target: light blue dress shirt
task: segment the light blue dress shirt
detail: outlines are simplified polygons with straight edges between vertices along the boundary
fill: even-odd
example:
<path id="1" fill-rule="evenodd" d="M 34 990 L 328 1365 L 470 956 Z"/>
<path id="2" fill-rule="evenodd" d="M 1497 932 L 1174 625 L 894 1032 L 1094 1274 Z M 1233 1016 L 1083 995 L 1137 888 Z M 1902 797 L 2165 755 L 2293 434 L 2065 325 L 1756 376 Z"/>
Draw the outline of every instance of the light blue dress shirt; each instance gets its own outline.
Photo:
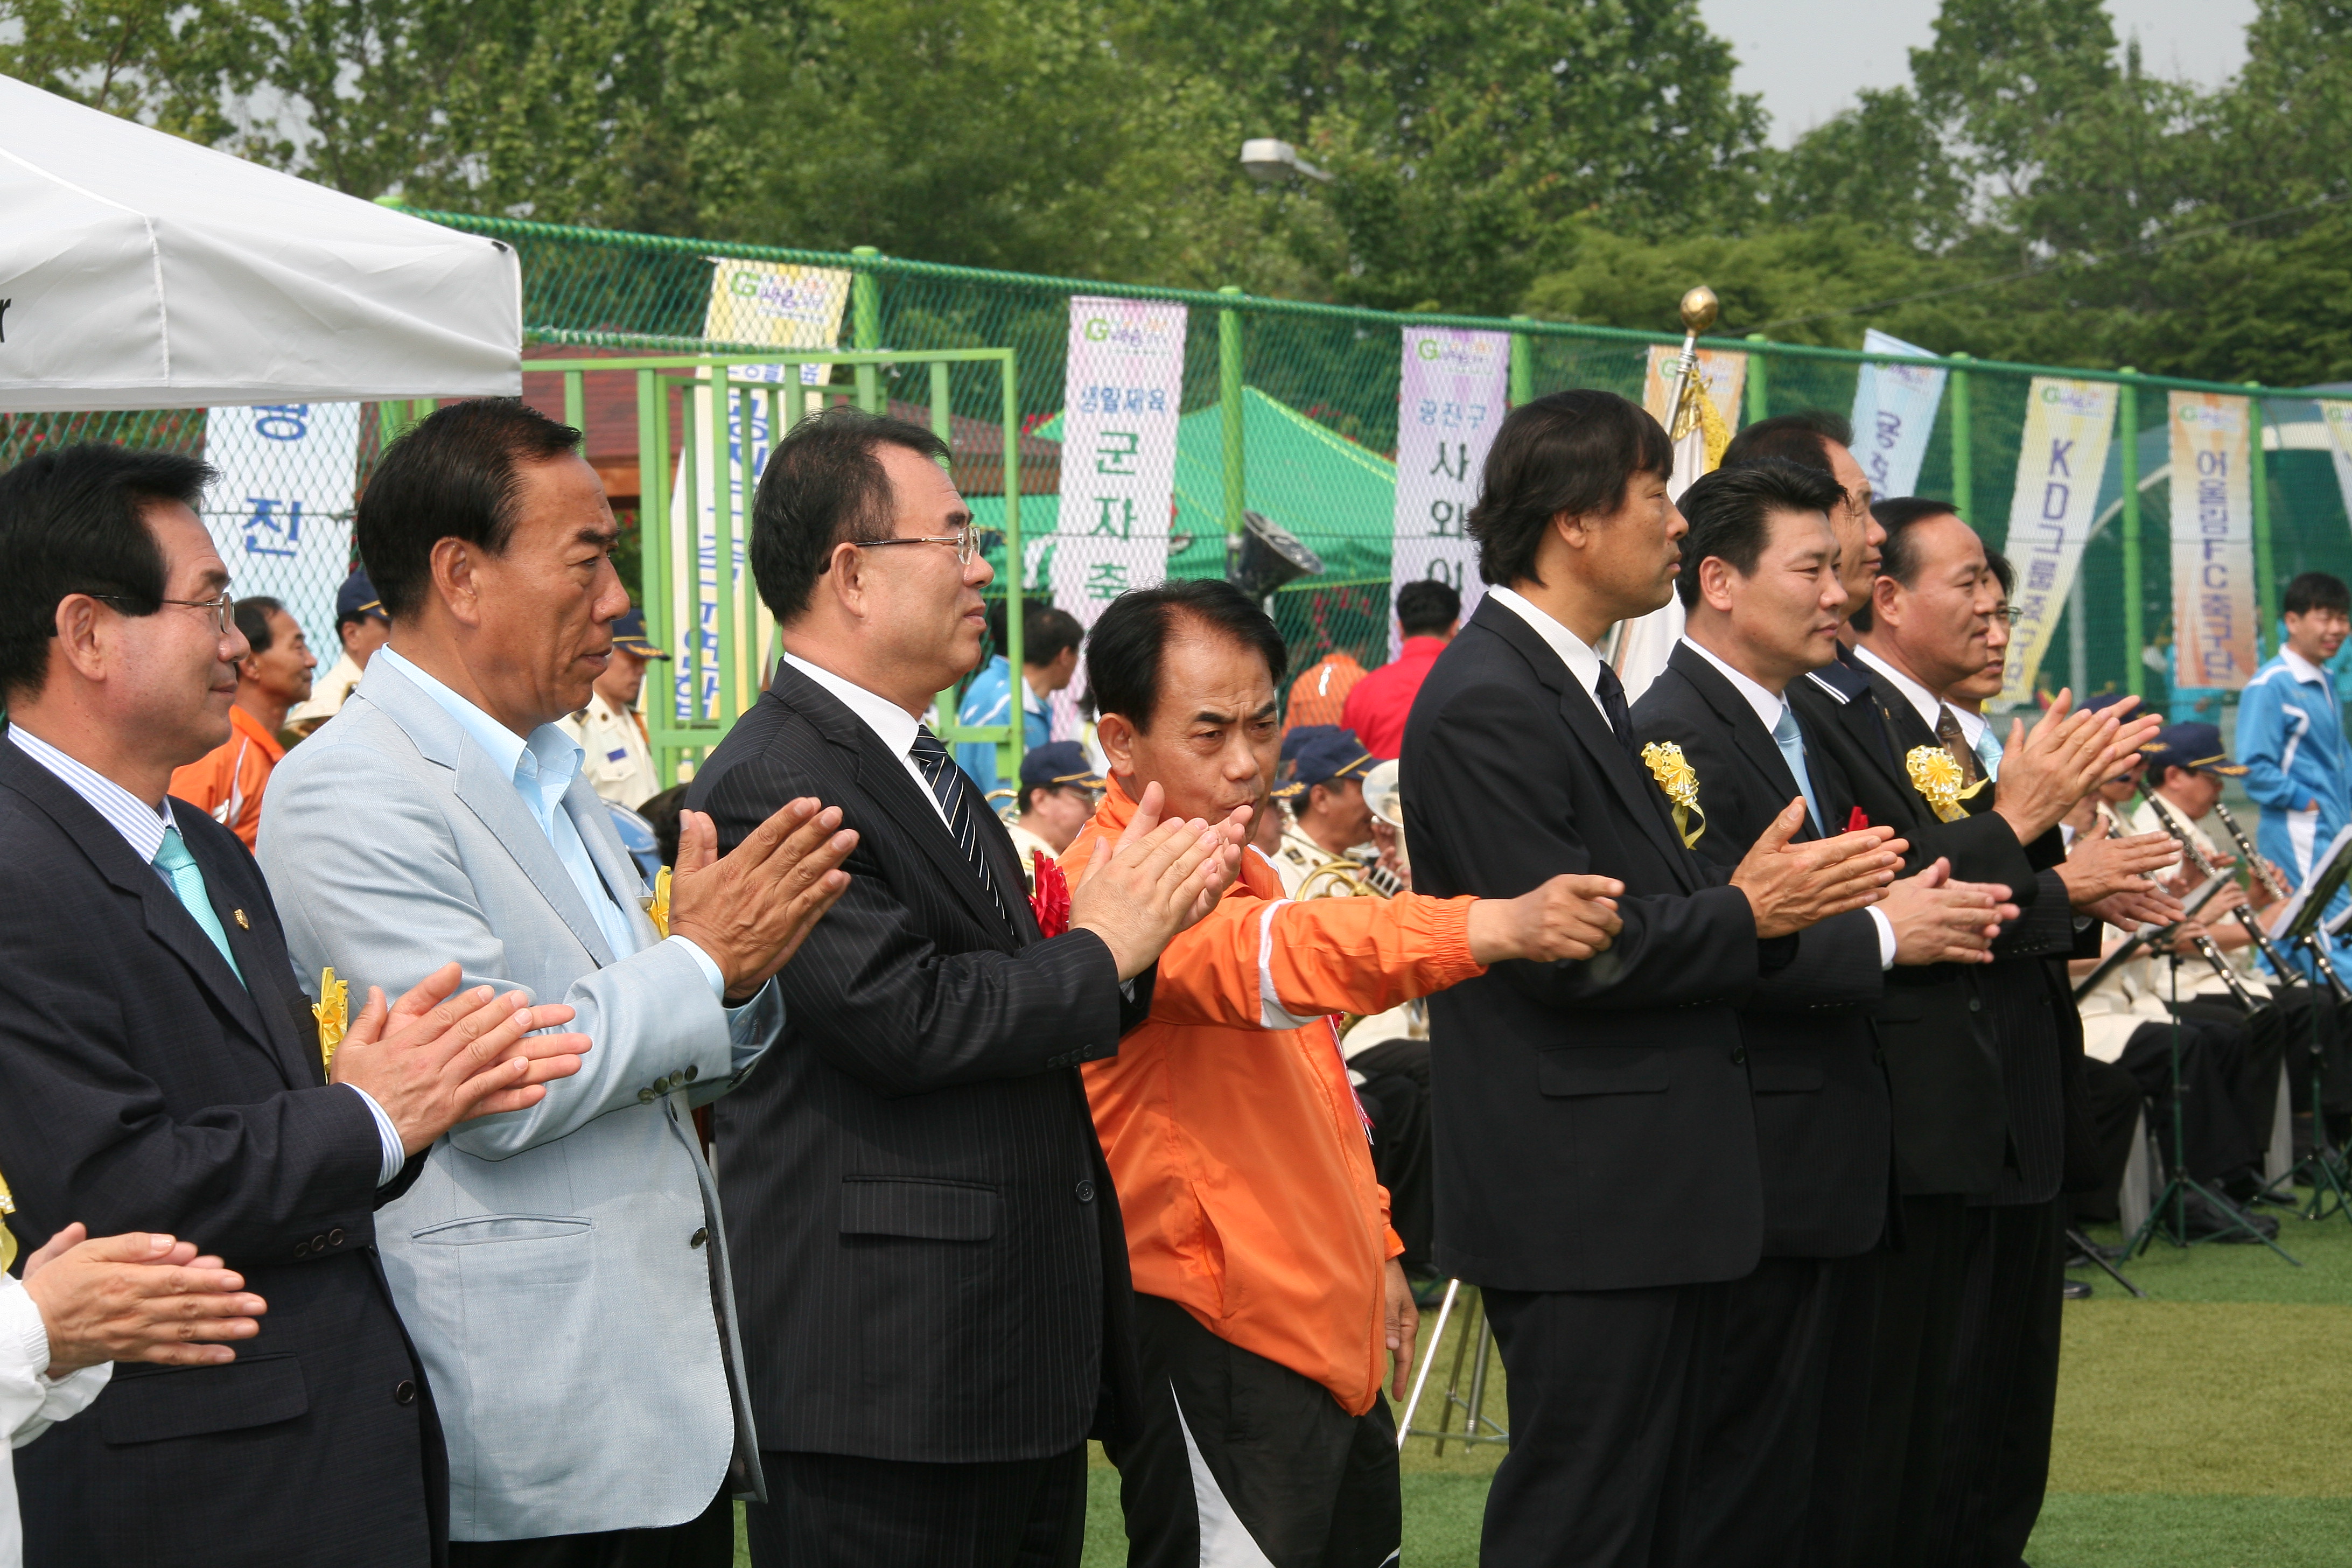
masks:
<path id="1" fill-rule="evenodd" d="M 579 771 L 584 752 L 553 723 L 541 725 L 527 741 L 387 646 L 373 657 L 391 659 L 392 667 L 444 710 L 510 779 L 530 815 L 545 834 L 614 955 L 621 958 L 636 952 L 636 938 L 630 921 L 603 880 L 571 816 L 562 808 L 562 799 Z M 718 998 L 724 1004 L 725 979 L 715 962 L 688 938 L 671 936 L 692 954 Z"/>

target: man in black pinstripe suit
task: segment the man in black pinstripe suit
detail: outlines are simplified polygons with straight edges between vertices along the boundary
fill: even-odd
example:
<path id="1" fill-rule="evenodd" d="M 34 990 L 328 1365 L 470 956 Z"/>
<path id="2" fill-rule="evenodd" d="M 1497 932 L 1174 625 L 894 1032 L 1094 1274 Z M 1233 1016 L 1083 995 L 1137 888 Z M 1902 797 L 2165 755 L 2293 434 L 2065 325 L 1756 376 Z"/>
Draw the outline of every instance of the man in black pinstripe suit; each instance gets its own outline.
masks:
<path id="1" fill-rule="evenodd" d="M 689 796 L 730 846 L 785 800 L 816 794 L 860 833 L 848 889 L 782 978 L 787 1037 L 717 1111 L 718 1171 L 736 1258 L 734 1277 L 770 1500 L 749 1509 L 749 1543 L 759 1566 L 1076 1564 L 1083 1539 L 1086 1436 L 1117 1430 L 1137 1409 L 1124 1230 L 1076 1069 L 1145 1020 L 1159 950 L 1213 904 L 1237 862 L 1242 825 L 1153 824 L 1157 792 L 1112 862 L 1074 891 L 1067 933 L 1042 934 L 1004 829 L 923 720 L 932 695 L 977 664 L 990 569 L 975 550 L 971 515 L 942 468 L 946 447 L 920 427 L 839 407 L 803 422 L 779 446 L 754 504 L 751 563 L 786 651 L 770 689 L 704 765 Z"/>

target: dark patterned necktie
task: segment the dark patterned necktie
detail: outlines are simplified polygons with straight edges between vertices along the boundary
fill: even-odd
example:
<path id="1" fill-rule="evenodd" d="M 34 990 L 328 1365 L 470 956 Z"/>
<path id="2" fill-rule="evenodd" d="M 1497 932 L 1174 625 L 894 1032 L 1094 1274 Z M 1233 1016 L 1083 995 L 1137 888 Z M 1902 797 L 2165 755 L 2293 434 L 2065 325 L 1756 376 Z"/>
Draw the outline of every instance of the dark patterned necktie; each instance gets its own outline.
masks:
<path id="1" fill-rule="evenodd" d="M 978 844 L 977 805 L 971 782 L 952 760 L 944 744 L 927 725 L 921 725 L 909 752 L 944 814 L 950 832 L 1002 915 L 1010 922 L 1009 912 L 989 870 Z"/>
<path id="2" fill-rule="evenodd" d="M 1964 784 L 1974 784 L 1984 777 L 1981 760 L 1967 741 L 1951 709 L 1940 706 L 1935 732 L 1938 740 L 1958 766 Z"/>
<path id="3" fill-rule="evenodd" d="M 1594 693 L 1601 711 L 1629 757 L 1639 763 L 1640 750 L 1633 738 L 1633 724 L 1622 681 L 1617 673 L 1605 662 L 1601 665 Z"/>

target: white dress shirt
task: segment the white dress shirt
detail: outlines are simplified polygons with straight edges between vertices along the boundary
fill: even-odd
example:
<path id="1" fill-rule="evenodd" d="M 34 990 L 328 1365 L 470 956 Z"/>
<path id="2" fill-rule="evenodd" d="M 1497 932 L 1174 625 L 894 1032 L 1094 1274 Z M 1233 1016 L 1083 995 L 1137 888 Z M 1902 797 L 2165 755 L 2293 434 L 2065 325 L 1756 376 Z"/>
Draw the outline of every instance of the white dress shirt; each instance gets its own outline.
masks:
<path id="1" fill-rule="evenodd" d="M 1867 646 L 1857 644 L 1853 650 L 1862 661 L 1892 682 L 1918 714 L 1931 733 L 1937 731 L 1945 705 L 1938 695 L 1928 690 L 1915 679 L 1875 654 Z"/>
<path id="2" fill-rule="evenodd" d="M 1598 653 L 1566 626 L 1522 595 L 1507 587 L 1489 586 L 1486 595 L 1507 607 L 1527 623 L 1559 656 L 1607 722 L 1597 694 L 1597 686 L 1603 662 Z"/>
<path id="3" fill-rule="evenodd" d="M 1711 664 L 1754 710 L 1768 736 L 1773 734 L 1790 708 L 1784 695 L 1775 693 L 1685 635 L 1681 641 Z M 1889 918 L 1875 905 L 1865 911 L 1872 917 L 1878 933 L 1882 972 L 1894 966 L 1897 942 Z"/>
<path id="4" fill-rule="evenodd" d="M 53 1381 L 46 1373 L 52 1356 L 43 1319 L 30 1295 L 16 1279 L 0 1273 L 0 1430 L 11 1450 L 32 1442 L 56 1422 L 78 1414 L 94 1400 L 111 1376 L 110 1363 L 82 1369 Z M 22 1543 L 12 1458 L 0 1455 L 0 1568 L 22 1568 Z"/>
<path id="5" fill-rule="evenodd" d="M 843 702 L 879 739 L 885 749 L 897 757 L 945 826 L 948 823 L 946 813 L 911 753 L 923 721 L 893 700 L 867 689 L 799 656 L 785 651 L 782 658 Z"/>
<path id="6" fill-rule="evenodd" d="M 10 723 L 8 736 L 20 750 L 56 776 L 118 831 L 139 858 L 152 867 L 168 831 L 176 828 L 168 795 L 159 806 L 150 806 L 121 785 L 26 730 L 21 724 Z M 382 1107 L 365 1090 L 347 1085 L 366 1105 L 377 1127 L 382 1154 L 379 1186 L 397 1177 L 407 1159 L 398 1131 Z M 159 869 L 156 875 L 171 889 L 172 879 Z"/>

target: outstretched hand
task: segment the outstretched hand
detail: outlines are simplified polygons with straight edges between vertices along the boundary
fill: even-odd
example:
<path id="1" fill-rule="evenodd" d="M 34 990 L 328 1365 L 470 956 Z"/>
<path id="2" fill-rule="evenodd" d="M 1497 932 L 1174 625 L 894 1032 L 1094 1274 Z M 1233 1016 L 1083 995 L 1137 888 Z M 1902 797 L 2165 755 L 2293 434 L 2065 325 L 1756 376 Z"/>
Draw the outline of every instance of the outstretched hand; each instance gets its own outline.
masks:
<path id="1" fill-rule="evenodd" d="M 267 1302 L 244 1289 L 243 1276 L 222 1268 L 217 1257 L 200 1257 L 194 1245 L 163 1234 L 129 1233 L 90 1240 L 82 1223 L 68 1224 L 25 1260 L 24 1287 L 40 1312 L 51 1358 L 47 1373 L 52 1378 L 109 1361 L 142 1361 L 178 1366 L 221 1364 L 236 1359 L 226 1342 L 257 1336 Z"/>
<path id="2" fill-rule="evenodd" d="M 562 1004 L 530 1005 L 520 990 L 499 997 L 488 984 L 457 993 L 463 970 L 451 962 L 389 1005 L 380 987 L 371 987 L 367 1005 L 351 1024 L 333 1058 L 331 1081 L 363 1089 L 391 1119 L 407 1154 L 416 1154 L 460 1121 L 530 1108 L 544 1098 L 546 1082 L 576 1073 L 591 1043 L 585 1035 L 537 1033 L 572 1020 L 574 1010 Z"/>
<path id="3" fill-rule="evenodd" d="M 1804 801 L 1800 796 L 1790 803 L 1754 844 L 1733 872 L 1728 884 L 1742 890 L 1751 904 L 1759 937 L 1768 939 L 1794 933 L 1830 917 L 1876 903 L 1895 876 L 1908 846 L 1888 827 L 1869 827 L 1801 845 L 1790 842 L 1807 817 Z"/>
<path id="4" fill-rule="evenodd" d="M 1146 785 L 1130 821 L 1108 851 L 1093 854 L 1071 896 L 1070 928 L 1092 931 L 1109 948 L 1122 983 L 1150 968 L 1171 940 L 1208 913 L 1237 871 L 1250 808 L 1241 806 L 1218 825 L 1199 818 L 1160 820 L 1165 794 L 1156 782 Z"/>

